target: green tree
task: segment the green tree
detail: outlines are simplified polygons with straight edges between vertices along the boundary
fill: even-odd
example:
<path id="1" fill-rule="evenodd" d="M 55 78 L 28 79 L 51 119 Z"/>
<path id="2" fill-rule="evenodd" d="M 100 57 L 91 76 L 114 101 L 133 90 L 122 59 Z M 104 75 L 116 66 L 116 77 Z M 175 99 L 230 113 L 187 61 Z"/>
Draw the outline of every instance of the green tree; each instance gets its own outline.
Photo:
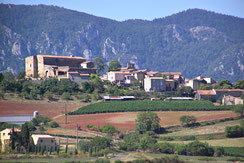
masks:
<path id="1" fill-rule="evenodd" d="M 106 66 L 106 64 L 104 64 L 104 62 L 101 58 L 97 57 L 94 59 L 94 63 L 96 70 L 97 68 L 96 72 L 99 74 L 104 71 L 104 70 Z"/>
<path id="2" fill-rule="evenodd" d="M 236 113 L 240 114 L 241 118 L 243 116 L 244 112 L 244 104 L 240 105 L 236 105 L 234 109 L 232 111 Z"/>
<path id="3" fill-rule="evenodd" d="M 92 79 L 90 83 L 92 88 L 93 88 L 93 91 L 95 89 L 99 91 L 101 93 L 105 92 L 104 91 L 104 85 L 103 81 L 99 78 L 96 78 Z"/>
<path id="4" fill-rule="evenodd" d="M 138 149 L 139 147 L 140 139 L 138 134 L 136 133 L 129 133 L 125 135 L 123 139 L 123 141 L 120 145 L 120 148 L 124 150 L 130 151 L 134 151 Z"/>
<path id="5" fill-rule="evenodd" d="M 25 148 L 27 149 L 28 145 L 30 141 L 30 132 L 28 126 L 28 124 L 26 123 L 22 125 L 21 131 L 22 141 Z"/>
<path id="6" fill-rule="evenodd" d="M 36 118 L 35 117 L 32 121 L 35 126 L 41 125 L 39 124 L 42 123 L 45 125 L 49 124 L 47 123 L 51 121 L 51 118 L 49 116 L 41 115 L 37 115 Z"/>
<path id="7" fill-rule="evenodd" d="M 85 140 L 81 140 L 81 142 L 80 140 L 78 145 L 80 149 L 80 151 L 82 151 L 84 153 L 89 152 L 89 150 L 91 147 L 91 143 L 90 142 Z"/>
<path id="8" fill-rule="evenodd" d="M 106 133 L 110 135 L 112 135 L 119 132 L 117 128 L 110 124 L 105 124 L 102 128 L 102 132 Z"/>
<path id="9" fill-rule="evenodd" d="M 21 71 L 16 78 L 19 80 L 24 79 L 25 79 L 26 74 L 25 71 Z"/>
<path id="10" fill-rule="evenodd" d="M 161 74 L 160 73 L 156 74 L 156 77 L 163 77 L 165 80 L 167 78 L 165 74 Z"/>
<path id="11" fill-rule="evenodd" d="M 152 112 L 142 112 L 138 113 L 136 121 L 136 125 L 135 130 L 136 131 L 140 133 L 145 133 L 147 131 L 153 131 L 155 132 L 160 129 L 160 127 L 159 123 L 160 119 L 157 115 L 156 113 Z"/>
<path id="12" fill-rule="evenodd" d="M 59 123 L 55 121 L 51 121 L 49 125 L 51 128 L 55 128 L 59 127 Z"/>
<path id="13" fill-rule="evenodd" d="M 69 93 L 68 92 L 64 92 L 61 96 L 60 98 L 63 100 L 70 100 L 71 97 Z"/>
<path id="14" fill-rule="evenodd" d="M 213 86 L 209 84 L 200 84 L 199 90 L 212 90 L 213 88 Z"/>
<path id="15" fill-rule="evenodd" d="M 4 76 L 4 80 L 9 81 L 13 81 L 15 78 L 13 74 L 11 73 L 13 72 L 6 72 Z"/>
<path id="16" fill-rule="evenodd" d="M 234 84 L 234 88 L 237 89 L 244 89 L 244 80 L 239 80 Z"/>
<path id="17" fill-rule="evenodd" d="M 53 100 L 53 94 L 50 92 L 45 92 L 44 97 L 48 99 L 49 101 Z"/>
<path id="18" fill-rule="evenodd" d="M 225 127 L 225 136 L 230 138 L 243 137 L 244 135 L 243 128 L 238 125 L 234 125 L 236 126 L 229 126 Z"/>
<path id="19" fill-rule="evenodd" d="M 232 85 L 230 81 L 228 80 L 221 80 L 218 84 L 213 87 L 216 89 L 231 89 L 232 87 Z"/>
<path id="20" fill-rule="evenodd" d="M 181 116 L 180 119 L 182 125 L 190 126 L 190 125 L 194 124 L 197 120 L 198 119 L 194 116 L 190 116 L 184 115 L 185 116 Z"/>
<path id="21" fill-rule="evenodd" d="M 97 152 L 98 152 L 103 149 L 108 148 L 111 146 L 111 139 L 109 139 L 105 137 L 95 136 L 97 137 L 94 137 L 91 141 L 91 145 L 94 151 Z"/>
<path id="22" fill-rule="evenodd" d="M 121 66 L 120 62 L 116 60 L 113 60 L 109 63 L 108 72 L 113 71 L 120 71 Z"/>
<path id="23" fill-rule="evenodd" d="M 186 145 L 187 153 L 191 154 L 189 155 L 198 156 L 213 156 L 214 154 L 214 149 L 207 144 L 208 143 L 203 143 L 196 140 L 197 141 L 194 141 Z"/>
<path id="24" fill-rule="evenodd" d="M 191 87 L 187 86 L 182 86 L 184 87 L 178 87 L 177 90 L 177 95 L 183 97 L 193 97 L 194 95 L 194 91 Z"/>
<path id="25" fill-rule="evenodd" d="M 157 145 L 157 140 L 153 138 L 150 136 L 144 135 L 140 140 L 139 148 L 143 150 L 147 150 L 148 149 L 152 151 L 155 151 L 156 150 L 158 146 Z"/>
<path id="26" fill-rule="evenodd" d="M 159 146 L 159 151 L 163 153 L 169 154 L 173 154 L 174 152 L 174 145 L 173 145 L 169 143 L 160 143 Z"/>
<path id="27" fill-rule="evenodd" d="M 0 73 L 0 82 L 2 82 L 4 78 L 4 77 L 3 73 Z"/>
<path id="28" fill-rule="evenodd" d="M 93 85 L 88 82 L 83 82 L 82 85 L 82 90 L 85 92 L 90 93 L 94 91 L 94 89 Z"/>

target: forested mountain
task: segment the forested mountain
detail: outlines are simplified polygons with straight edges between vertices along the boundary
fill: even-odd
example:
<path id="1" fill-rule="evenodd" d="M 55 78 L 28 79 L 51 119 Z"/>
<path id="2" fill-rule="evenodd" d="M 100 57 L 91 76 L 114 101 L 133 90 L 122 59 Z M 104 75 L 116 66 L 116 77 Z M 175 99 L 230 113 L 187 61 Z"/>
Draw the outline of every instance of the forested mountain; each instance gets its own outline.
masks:
<path id="1" fill-rule="evenodd" d="M 190 78 L 200 75 L 213 77 L 218 80 L 223 79 L 227 79 L 233 82 L 239 79 L 244 79 L 244 19 L 215 13 L 198 9 L 190 9 L 164 18 L 156 19 L 152 21 L 138 20 L 129 20 L 120 22 L 58 7 L 42 5 L 35 6 L 15 5 L 8 5 L 0 4 L 0 71 L 11 71 L 16 73 L 24 70 L 24 58 L 31 55 L 44 54 L 81 56 L 91 61 L 96 57 L 102 57 L 106 63 L 117 58 L 124 67 L 129 62 L 134 62 L 138 68 L 164 72 L 170 71 L 171 72 L 178 71 L 182 72 L 185 77 Z"/>

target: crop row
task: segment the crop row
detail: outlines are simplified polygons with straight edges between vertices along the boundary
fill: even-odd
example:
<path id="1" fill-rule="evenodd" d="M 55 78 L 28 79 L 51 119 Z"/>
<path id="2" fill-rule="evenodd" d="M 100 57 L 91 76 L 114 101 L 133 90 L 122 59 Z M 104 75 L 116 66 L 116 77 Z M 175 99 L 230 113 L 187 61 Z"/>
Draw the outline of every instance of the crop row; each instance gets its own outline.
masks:
<path id="1" fill-rule="evenodd" d="M 112 101 L 108 102 L 101 102 L 88 105 L 78 109 L 78 110 L 69 113 L 70 115 L 87 114 L 101 113 L 118 112 L 123 112 L 144 111 L 211 111 L 226 110 L 230 110 L 234 107 L 232 106 L 214 106 L 211 102 L 207 101 Z"/>

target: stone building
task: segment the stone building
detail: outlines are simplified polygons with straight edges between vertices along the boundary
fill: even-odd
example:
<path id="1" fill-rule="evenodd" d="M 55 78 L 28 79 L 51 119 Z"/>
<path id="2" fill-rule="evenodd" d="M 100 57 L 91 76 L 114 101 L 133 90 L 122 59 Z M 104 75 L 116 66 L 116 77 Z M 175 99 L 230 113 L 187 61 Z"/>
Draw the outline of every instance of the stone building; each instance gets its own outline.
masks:
<path id="1" fill-rule="evenodd" d="M 149 78 L 145 78 L 144 81 L 144 90 L 147 92 L 151 92 L 155 91 L 160 92 L 167 90 L 166 89 L 165 79 L 161 77 L 151 77 Z"/>
<path id="2" fill-rule="evenodd" d="M 10 136 L 12 132 L 12 128 L 7 128 L 5 129 L 0 132 L 1 140 L 1 151 L 4 152 L 6 151 L 6 148 L 9 144 L 10 146 L 11 139 L 10 141 Z M 22 131 L 16 128 L 14 128 L 14 129 L 15 132 L 19 132 Z"/>
<path id="3" fill-rule="evenodd" d="M 32 137 L 34 145 L 38 147 L 36 148 L 39 148 L 40 151 L 42 147 L 43 147 L 45 151 L 56 151 L 57 149 L 57 145 L 54 137 L 49 135 L 44 135 L 34 134 L 30 137 Z"/>
<path id="4" fill-rule="evenodd" d="M 87 74 L 96 73 L 96 70 L 93 63 L 85 60 L 85 59 L 81 57 L 65 56 L 42 55 L 41 55 L 38 55 L 34 56 L 30 56 L 26 58 L 25 59 L 25 63 L 26 77 L 28 78 L 37 77 L 44 78 L 57 77 L 64 78 L 68 78 L 68 72 L 77 72 L 80 74 Z"/>

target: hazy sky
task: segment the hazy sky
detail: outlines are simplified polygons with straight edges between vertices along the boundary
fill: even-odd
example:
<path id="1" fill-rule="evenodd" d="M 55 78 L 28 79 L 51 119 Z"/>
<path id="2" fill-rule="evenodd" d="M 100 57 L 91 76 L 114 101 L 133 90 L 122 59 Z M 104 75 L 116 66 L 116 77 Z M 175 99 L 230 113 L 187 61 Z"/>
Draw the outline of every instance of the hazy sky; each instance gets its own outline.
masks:
<path id="1" fill-rule="evenodd" d="M 152 20 L 155 18 L 159 18 L 167 16 L 191 8 L 197 8 L 204 9 L 215 12 L 244 18 L 244 0 L 0 0 L 0 3 L 22 4 L 31 5 L 44 4 L 49 5 L 53 5 L 75 10 L 83 12 L 94 15 L 117 20 L 121 21 L 129 19 L 141 19 Z"/>

